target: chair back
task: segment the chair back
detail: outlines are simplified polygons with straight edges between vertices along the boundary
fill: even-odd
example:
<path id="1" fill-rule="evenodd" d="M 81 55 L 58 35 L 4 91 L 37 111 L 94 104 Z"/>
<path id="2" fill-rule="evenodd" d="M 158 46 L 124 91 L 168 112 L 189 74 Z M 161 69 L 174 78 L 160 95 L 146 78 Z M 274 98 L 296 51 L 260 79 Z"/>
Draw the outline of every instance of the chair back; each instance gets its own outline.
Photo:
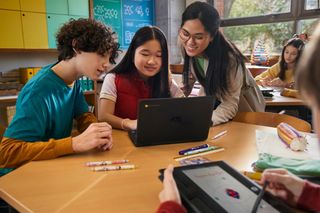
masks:
<path id="1" fill-rule="evenodd" d="M 311 126 L 308 122 L 296 117 L 284 114 L 281 114 L 269 112 L 240 112 L 234 117 L 233 121 L 241 122 L 246 123 L 260 125 L 264 126 L 275 127 L 282 122 L 288 123 L 290 125 L 296 129 L 300 131 L 307 132 L 311 132 Z"/>

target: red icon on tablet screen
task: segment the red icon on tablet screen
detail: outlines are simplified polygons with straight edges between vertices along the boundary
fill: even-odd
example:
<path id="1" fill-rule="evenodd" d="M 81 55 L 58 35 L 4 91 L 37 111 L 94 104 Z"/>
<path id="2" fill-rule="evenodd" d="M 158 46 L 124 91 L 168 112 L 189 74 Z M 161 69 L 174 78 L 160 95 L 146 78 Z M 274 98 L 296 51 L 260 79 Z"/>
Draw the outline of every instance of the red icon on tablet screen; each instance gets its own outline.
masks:
<path id="1" fill-rule="evenodd" d="M 226 189 L 226 194 L 229 196 L 233 198 L 240 199 L 240 194 L 236 191 L 232 189 Z"/>

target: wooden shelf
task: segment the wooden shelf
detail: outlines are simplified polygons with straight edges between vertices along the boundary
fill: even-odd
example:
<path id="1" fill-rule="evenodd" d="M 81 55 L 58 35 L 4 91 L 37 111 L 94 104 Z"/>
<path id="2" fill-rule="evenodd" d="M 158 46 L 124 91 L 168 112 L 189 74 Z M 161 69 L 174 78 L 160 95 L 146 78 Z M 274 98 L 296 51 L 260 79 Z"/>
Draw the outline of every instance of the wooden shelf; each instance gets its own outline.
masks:
<path id="1" fill-rule="evenodd" d="M 51 53 L 58 53 L 57 49 L 31 49 L 15 48 L 0 48 L 0 52 L 30 52 Z"/>
<path id="2" fill-rule="evenodd" d="M 17 99 L 18 95 L 11 95 L 7 96 L 0 96 L 0 103 L 15 103 Z"/>

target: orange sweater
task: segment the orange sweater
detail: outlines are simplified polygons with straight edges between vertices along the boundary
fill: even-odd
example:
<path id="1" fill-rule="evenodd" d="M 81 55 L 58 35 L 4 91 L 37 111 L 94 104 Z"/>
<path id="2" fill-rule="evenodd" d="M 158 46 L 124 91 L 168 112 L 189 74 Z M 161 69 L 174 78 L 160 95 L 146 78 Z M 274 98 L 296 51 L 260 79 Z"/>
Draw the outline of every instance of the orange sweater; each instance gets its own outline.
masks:
<path id="1" fill-rule="evenodd" d="M 64 155 L 74 153 L 72 146 L 72 137 L 69 137 L 57 140 L 53 139 L 46 141 L 28 142 L 20 140 L 9 138 L 4 137 L 0 144 L 0 168 L 13 168 L 18 167 L 30 161 L 37 160 L 41 160 L 52 159 Z M 82 132 L 92 123 L 97 122 L 96 117 L 91 113 L 85 113 L 78 118 L 77 117 L 78 131 Z"/>

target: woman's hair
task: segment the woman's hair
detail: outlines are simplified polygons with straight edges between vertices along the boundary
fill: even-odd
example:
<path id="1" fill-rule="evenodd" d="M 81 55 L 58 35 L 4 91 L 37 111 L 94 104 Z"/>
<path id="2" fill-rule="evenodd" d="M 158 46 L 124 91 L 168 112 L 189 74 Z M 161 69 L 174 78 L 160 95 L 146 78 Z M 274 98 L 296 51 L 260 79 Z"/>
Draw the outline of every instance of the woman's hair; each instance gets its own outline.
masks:
<path id="1" fill-rule="evenodd" d="M 63 60 L 70 59 L 76 54 L 74 50 L 78 50 L 86 52 L 94 52 L 100 55 L 110 54 L 110 63 L 114 64 L 117 57 L 118 56 L 119 46 L 115 39 L 115 33 L 110 30 L 103 24 L 99 22 L 92 19 L 85 19 L 81 18 L 76 20 L 72 19 L 61 27 L 56 37 L 57 44 L 57 48 L 59 53 L 58 59 L 59 61 Z"/>
<path id="2" fill-rule="evenodd" d="M 315 31 L 308 44 L 307 44 L 299 62 L 298 63 L 296 71 L 295 80 L 297 87 L 301 92 L 309 95 L 316 100 L 318 107 L 320 107 L 320 97 L 319 93 L 320 89 L 320 71 L 319 73 L 320 67 L 320 24 L 318 24 Z"/>
<path id="3" fill-rule="evenodd" d="M 207 95 L 221 94 L 225 94 L 229 92 L 228 83 L 229 78 L 230 74 L 230 69 L 228 69 L 229 64 L 233 62 L 230 61 L 230 55 L 234 58 L 237 68 L 240 64 L 245 70 L 245 65 L 244 63 L 246 59 L 243 55 L 234 44 L 230 41 L 219 31 L 220 23 L 220 17 L 216 9 L 212 6 L 207 3 L 203 2 L 194 2 L 188 6 L 182 15 L 182 21 L 181 26 L 182 28 L 186 21 L 191 20 L 199 19 L 203 25 L 205 29 L 210 35 L 213 39 L 205 50 L 204 55 L 209 58 L 209 63 L 207 71 L 205 78 L 200 75 L 197 69 L 197 66 L 194 66 L 195 72 L 199 81 L 204 88 Z M 190 58 L 183 48 L 184 54 L 184 60 L 183 81 L 185 86 L 189 86 L 189 68 Z"/>
<path id="4" fill-rule="evenodd" d="M 296 63 L 296 65 L 299 60 L 301 54 L 304 47 L 304 42 L 299 38 L 292 38 L 287 41 L 287 42 L 284 46 L 282 50 L 282 52 L 280 62 L 280 68 L 279 77 L 281 80 L 285 80 L 285 72 L 288 68 L 288 64 L 285 61 L 284 56 L 286 48 L 286 47 L 291 46 L 295 47 L 298 51 L 298 54 L 295 60 Z"/>
<path id="5" fill-rule="evenodd" d="M 152 40 L 156 40 L 160 43 L 161 51 L 162 65 L 159 72 L 154 76 L 149 78 L 148 81 L 152 91 L 152 97 L 156 98 L 163 97 L 170 97 L 168 71 L 168 50 L 167 41 L 165 36 L 162 31 L 158 28 L 153 26 L 146 26 L 139 29 L 135 34 L 133 38 L 125 55 L 119 64 L 113 69 L 109 72 L 119 74 L 128 73 L 132 73 L 137 72 L 137 68 L 135 67 L 134 60 L 136 49 L 147 42 Z"/>

